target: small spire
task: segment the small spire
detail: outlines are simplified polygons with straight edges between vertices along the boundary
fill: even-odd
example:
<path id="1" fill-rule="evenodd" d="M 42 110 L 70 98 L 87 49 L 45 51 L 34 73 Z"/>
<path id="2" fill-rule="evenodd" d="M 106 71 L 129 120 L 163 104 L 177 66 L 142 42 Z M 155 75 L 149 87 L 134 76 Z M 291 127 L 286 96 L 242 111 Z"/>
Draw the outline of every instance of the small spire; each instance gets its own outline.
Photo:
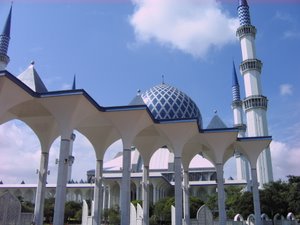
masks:
<path id="1" fill-rule="evenodd" d="M 76 75 L 74 75 L 72 87 L 72 90 L 76 90 Z"/>
<path id="2" fill-rule="evenodd" d="M 165 84 L 164 77 L 164 75 L 162 75 L 162 84 Z"/>
<path id="3" fill-rule="evenodd" d="M 234 60 L 233 62 L 233 66 L 232 81 L 232 89 L 233 101 L 240 101 L 240 89 L 238 80 L 236 70 Z"/>
<path id="4" fill-rule="evenodd" d="M 140 96 L 141 94 L 141 90 L 139 88 L 137 91 L 137 96 Z"/>
<path id="5" fill-rule="evenodd" d="M 232 76 L 233 74 L 232 79 L 232 86 L 239 86 L 239 84 L 236 71 L 235 64 L 233 60 L 233 72 Z"/>
<path id="6" fill-rule="evenodd" d="M 12 4 L 7 18 L 2 32 L 0 35 L 0 70 L 1 70 L 5 69 L 10 60 L 9 56 L 7 54 L 9 45 L 10 37 L 11 20 L 12 10 Z"/>
<path id="7" fill-rule="evenodd" d="M 2 35 L 4 35 L 8 37 L 10 37 L 11 22 L 12 8 L 13 3 L 11 3 L 11 5 L 9 13 L 4 27 L 2 33 Z"/>
<path id="8" fill-rule="evenodd" d="M 33 59 L 30 64 L 33 66 L 35 65 L 35 61 Z"/>

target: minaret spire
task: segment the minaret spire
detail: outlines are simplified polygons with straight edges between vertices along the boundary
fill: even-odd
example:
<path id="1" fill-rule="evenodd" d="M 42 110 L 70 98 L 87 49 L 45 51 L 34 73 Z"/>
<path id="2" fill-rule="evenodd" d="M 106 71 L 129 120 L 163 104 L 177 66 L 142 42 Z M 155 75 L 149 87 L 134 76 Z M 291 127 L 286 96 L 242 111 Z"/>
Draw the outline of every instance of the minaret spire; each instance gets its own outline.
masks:
<path id="1" fill-rule="evenodd" d="M 11 21 L 12 9 L 12 4 L 5 24 L 2 32 L 0 36 L 0 70 L 2 70 L 6 69 L 6 67 L 10 60 L 8 55 L 7 54 L 10 38 Z"/>
<path id="2" fill-rule="evenodd" d="M 240 88 L 236 72 L 235 64 L 233 60 L 233 66 L 232 81 L 232 89 L 233 101 L 238 101 L 242 100 L 240 98 Z"/>
<path id="3" fill-rule="evenodd" d="M 232 81 L 232 95 L 233 97 L 232 106 L 234 125 L 239 131 L 238 136 L 241 137 L 245 137 L 246 128 L 243 117 L 244 117 L 242 104 L 243 104 L 240 97 L 240 88 L 237 75 L 234 61 L 233 60 Z M 235 153 L 237 172 L 237 179 L 240 180 L 246 180 L 247 184 L 245 188 L 246 192 L 251 190 L 250 181 L 250 174 L 248 162 L 244 157 L 238 150 L 239 149 L 235 149 Z"/>

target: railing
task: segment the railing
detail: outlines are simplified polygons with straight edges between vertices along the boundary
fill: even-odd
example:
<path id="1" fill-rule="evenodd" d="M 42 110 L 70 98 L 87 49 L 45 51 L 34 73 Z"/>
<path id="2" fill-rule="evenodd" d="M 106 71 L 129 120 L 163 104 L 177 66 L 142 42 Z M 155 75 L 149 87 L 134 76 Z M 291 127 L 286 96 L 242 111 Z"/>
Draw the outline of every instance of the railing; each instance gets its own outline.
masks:
<path id="1" fill-rule="evenodd" d="M 242 26 L 237 29 L 236 36 L 240 38 L 238 39 L 240 39 L 245 36 L 248 35 L 252 35 L 255 39 L 256 33 L 257 31 L 255 27 L 251 25 L 245 25 L 243 26 Z"/>
<path id="2" fill-rule="evenodd" d="M 246 71 L 251 70 L 257 70 L 260 74 L 261 72 L 262 66 L 262 62 L 260 60 L 256 59 L 250 59 L 243 61 L 240 66 L 241 73 L 244 74 Z"/>
<path id="3" fill-rule="evenodd" d="M 260 108 L 267 109 L 268 101 L 268 100 L 265 96 L 259 95 L 253 95 L 255 96 L 251 96 L 245 99 L 244 98 L 243 104 L 244 102 L 244 107 L 246 111 L 251 109 L 254 108 Z"/>

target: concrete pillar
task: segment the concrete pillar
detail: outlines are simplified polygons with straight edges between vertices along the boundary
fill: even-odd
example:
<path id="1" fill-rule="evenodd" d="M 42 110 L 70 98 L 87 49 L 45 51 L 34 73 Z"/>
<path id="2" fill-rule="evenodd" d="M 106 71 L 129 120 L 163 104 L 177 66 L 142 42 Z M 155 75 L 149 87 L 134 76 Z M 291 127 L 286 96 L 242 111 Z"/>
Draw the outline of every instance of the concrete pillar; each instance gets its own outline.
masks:
<path id="1" fill-rule="evenodd" d="M 189 196 L 190 198 L 189 189 L 189 173 L 188 171 L 184 171 L 183 182 L 184 186 L 183 187 L 183 191 L 184 209 L 184 225 L 190 225 L 190 201 Z"/>
<path id="2" fill-rule="evenodd" d="M 131 182 L 130 175 L 131 153 L 131 149 L 124 149 L 123 152 L 123 171 L 122 175 L 121 192 L 120 190 L 121 196 L 121 225 L 126 225 L 130 224 L 130 199 L 131 191 L 130 180 Z"/>
<path id="3" fill-rule="evenodd" d="M 175 225 L 182 225 L 182 185 L 182 181 L 181 162 L 181 157 L 175 156 L 174 161 L 175 182 L 175 215 Z"/>
<path id="4" fill-rule="evenodd" d="M 57 182 L 55 198 L 54 217 L 53 225 L 63 225 L 64 221 L 64 213 L 66 197 L 66 186 L 67 182 L 69 157 L 70 145 L 70 139 L 63 139 L 62 137 L 60 145 L 60 151 L 58 163 L 58 171 Z"/>
<path id="5" fill-rule="evenodd" d="M 140 200 L 140 180 L 138 180 L 135 182 L 136 188 L 136 200 Z"/>
<path id="6" fill-rule="evenodd" d="M 104 210 L 105 209 L 107 204 L 106 203 L 107 199 L 107 195 L 106 186 L 107 185 L 103 184 L 102 189 L 102 196 L 103 196 L 102 200 L 103 198 L 102 203 L 103 203 L 102 206 L 102 210 Z"/>
<path id="7" fill-rule="evenodd" d="M 149 225 L 149 166 L 144 166 L 143 171 L 142 191 L 143 205 L 143 225 Z"/>
<path id="8" fill-rule="evenodd" d="M 106 186 L 108 187 L 108 203 L 107 208 L 111 208 L 111 186 L 110 185 Z"/>
<path id="9" fill-rule="evenodd" d="M 100 225 L 101 221 L 101 215 L 103 203 L 103 192 L 102 187 L 103 177 L 103 160 L 97 160 L 96 166 L 95 177 L 94 196 L 94 210 L 93 225 Z"/>
<path id="10" fill-rule="evenodd" d="M 154 205 L 157 201 L 157 183 L 155 182 L 152 183 L 153 187 L 153 203 Z"/>
<path id="11" fill-rule="evenodd" d="M 217 164 L 216 163 L 217 180 L 218 198 L 219 217 L 219 224 L 222 225 L 226 225 L 226 220 L 227 220 L 226 216 L 225 203 L 225 193 L 224 189 L 223 170 L 223 164 L 221 163 Z"/>
<path id="12" fill-rule="evenodd" d="M 44 203 L 46 188 L 47 173 L 48 169 L 49 154 L 46 152 L 42 152 L 41 155 L 40 164 L 40 168 L 38 172 L 39 177 L 38 179 L 38 183 L 36 193 L 35 205 L 34 214 L 34 223 L 37 225 L 43 225 L 43 217 L 44 207 Z"/>
<path id="13" fill-rule="evenodd" d="M 69 157 L 70 161 L 68 165 L 69 165 L 68 172 L 68 180 L 67 180 L 68 182 L 72 180 L 72 167 L 74 160 L 74 158 L 72 154 L 73 150 L 73 143 L 76 137 L 77 136 L 73 133 L 72 133 L 70 142 Z"/>
<path id="14" fill-rule="evenodd" d="M 252 191 L 253 197 L 254 210 L 255 218 L 255 224 L 257 225 L 261 225 L 261 213 L 260 202 L 258 184 L 257 176 L 257 172 L 256 168 L 251 168 L 252 183 L 253 187 Z"/>

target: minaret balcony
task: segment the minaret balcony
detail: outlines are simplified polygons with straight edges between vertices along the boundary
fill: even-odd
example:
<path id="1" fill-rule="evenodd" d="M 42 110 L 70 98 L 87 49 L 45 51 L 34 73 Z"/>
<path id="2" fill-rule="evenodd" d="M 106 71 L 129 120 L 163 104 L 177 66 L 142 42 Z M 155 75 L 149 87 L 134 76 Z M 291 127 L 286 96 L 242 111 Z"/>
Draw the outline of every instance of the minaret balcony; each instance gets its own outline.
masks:
<path id="1" fill-rule="evenodd" d="M 236 36 L 240 39 L 245 36 L 250 35 L 251 35 L 255 38 L 257 30 L 256 30 L 255 26 L 251 25 L 242 25 L 244 26 L 240 26 L 237 30 L 236 32 Z"/>
<path id="2" fill-rule="evenodd" d="M 240 66 L 240 70 L 242 74 L 243 74 L 248 71 L 251 70 L 257 70 L 260 74 L 261 72 L 262 66 L 262 62 L 260 60 L 256 59 L 249 59 L 244 61 L 243 61 Z"/>
<path id="3" fill-rule="evenodd" d="M 235 108 L 242 107 L 242 101 L 240 101 L 236 100 L 238 101 L 234 101 L 233 100 L 232 105 L 233 110 Z"/>
<path id="4" fill-rule="evenodd" d="M 244 98 L 243 104 L 244 102 L 244 107 L 245 111 L 247 111 L 251 109 L 259 108 L 263 108 L 263 109 L 267 110 L 268 100 L 265 96 L 259 95 L 253 95 L 255 96 L 251 96 L 245 99 Z"/>
<path id="5" fill-rule="evenodd" d="M 1 54 L 0 55 L 0 62 L 5 62 L 3 63 L 8 64 L 10 60 L 10 59 L 7 55 Z"/>

